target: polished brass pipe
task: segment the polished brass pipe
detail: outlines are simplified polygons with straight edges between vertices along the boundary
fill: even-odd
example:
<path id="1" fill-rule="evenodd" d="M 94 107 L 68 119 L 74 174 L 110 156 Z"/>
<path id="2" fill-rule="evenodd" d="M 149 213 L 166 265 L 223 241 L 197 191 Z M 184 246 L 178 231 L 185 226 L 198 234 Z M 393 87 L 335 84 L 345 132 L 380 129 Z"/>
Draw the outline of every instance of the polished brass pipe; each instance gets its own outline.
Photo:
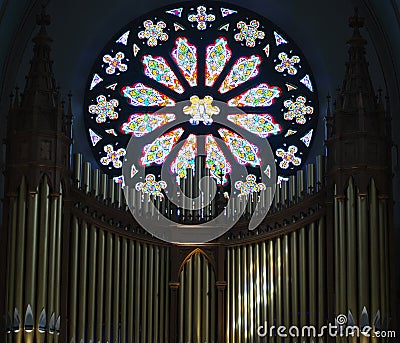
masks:
<path id="1" fill-rule="evenodd" d="M 203 333 L 202 342 L 211 342 L 210 335 L 210 290 L 211 292 L 210 285 L 210 272 L 212 272 L 210 269 L 210 264 L 203 256 L 203 308 L 202 306 L 203 312 L 203 317 L 202 322 L 203 328 Z"/>
<path id="2" fill-rule="evenodd" d="M 379 239 L 380 259 L 379 264 L 380 272 L 379 277 L 380 281 L 381 301 L 381 308 L 383 319 L 387 318 L 388 314 L 388 309 L 386 300 L 388 295 L 387 282 L 386 265 L 388 257 L 387 247 L 386 240 L 386 231 L 387 229 L 385 219 L 386 205 L 385 200 L 380 196 L 378 202 L 379 224 Z"/>
<path id="3" fill-rule="evenodd" d="M 101 198 L 104 202 L 107 198 L 108 194 L 107 195 L 108 178 L 107 174 L 102 174 L 101 172 L 100 179 L 100 190 Z"/>
<path id="4" fill-rule="evenodd" d="M 335 270 L 334 274 L 335 284 L 335 314 L 338 315 L 340 314 L 340 283 L 342 277 L 342 273 L 345 273 L 340 268 L 340 232 L 339 221 L 340 223 L 339 216 L 339 202 L 337 197 L 336 184 L 334 192 L 335 196 L 334 201 L 334 262 Z"/>
<path id="5" fill-rule="evenodd" d="M 50 208 L 49 231 L 49 272 L 48 281 L 47 304 L 48 314 L 50 317 L 53 313 L 55 315 L 55 280 L 57 272 L 56 266 L 57 244 L 57 227 L 58 205 L 58 200 L 59 196 L 54 193 L 50 195 Z M 47 342 L 53 342 L 53 334 L 47 333 Z"/>
<path id="6" fill-rule="evenodd" d="M 308 232 L 308 248 L 309 280 L 308 289 L 310 320 L 310 325 L 317 326 L 317 291 L 316 284 L 317 286 L 316 267 L 317 258 L 316 249 L 316 245 L 315 224 L 314 222 L 309 225 Z"/>
<path id="7" fill-rule="evenodd" d="M 306 166 L 307 184 L 307 192 L 308 194 L 312 194 L 315 190 L 315 165 L 313 164 L 309 164 Z"/>
<path id="8" fill-rule="evenodd" d="M 135 243 L 132 239 L 132 241 L 128 241 L 128 255 L 127 259 L 128 271 L 127 270 L 128 276 L 128 283 L 126 286 L 128 290 L 127 293 L 127 302 L 128 300 L 127 309 L 127 342 L 134 342 L 134 319 L 135 321 L 134 315 L 135 293 L 135 263 L 136 265 L 135 256 Z"/>
<path id="9" fill-rule="evenodd" d="M 142 321 L 141 342 L 144 343 L 148 343 L 147 336 L 147 331 L 151 328 L 147 328 L 146 324 L 148 300 L 149 295 L 148 294 L 148 284 L 147 280 L 148 276 L 148 263 L 149 259 L 148 252 L 148 247 L 145 243 L 142 247 L 142 260 L 141 289 L 142 289 L 141 296 L 142 301 L 141 314 Z"/>
<path id="10" fill-rule="evenodd" d="M 201 317 L 201 262 L 200 253 L 196 253 L 193 257 L 194 261 L 194 269 L 193 271 L 194 277 L 193 298 L 194 296 L 193 313 L 193 321 L 194 325 L 193 330 L 193 342 L 201 342 L 201 324 L 202 326 Z"/>
<path id="11" fill-rule="evenodd" d="M 316 158 L 316 164 L 317 184 L 317 189 L 318 191 L 322 189 L 325 183 L 324 181 L 325 173 L 325 156 L 323 155 L 318 155 Z"/>
<path id="12" fill-rule="evenodd" d="M 129 304 L 129 300 L 127 295 L 128 283 L 127 285 L 128 275 L 128 257 L 129 243 L 126 238 L 122 238 L 121 241 L 121 284 L 120 307 L 121 305 L 120 312 L 120 318 L 121 316 L 120 325 L 121 329 L 120 330 L 120 342 L 126 342 L 127 334 L 127 328 L 132 325 L 128 325 L 127 320 L 127 307 Z"/>
<path id="13" fill-rule="evenodd" d="M 237 337 L 236 342 L 241 342 L 245 340 L 243 339 L 242 341 L 243 326 L 242 328 L 243 322 L 243 316 L 242 318 L 243 310 L 242 304 L 243 298 L 242 278 L 241 271 L 242 262 L 241 253 L 241 248 L 237 246 L 236 251 L 236 263 L 235 268 L 237 291 L 236 307 L 237 311 L 237 324 L 236 329 Z M 214 287 L 214 285 L 211 286 Z"/>
<path id="14" fill-rule="evenodd" d="M 105 262 L 106 233 L 102 230 L 99 230 L 98 235 L 98 251 L 96 263 L 97 271 L 97 276 L 96 287 L 97 285 L 96 294 L 96 302 L 95 306 L 96 312 L 96 341 L 100 341 L 103 334 L 103 314 L 105 298 L 104 297 L 104 278 Z"/>
<path id="15" fill-rule="evenodd" d="M 296 175 L 291 175 L 289 179 L 289 201 L 291 202 L 295 201 L 296 195 Z"/>
<path id="16" fill-rule="evenodd" d="M 82 155 L 78 153 L 75 153 L 74 155 L 73 166 L 73 170 L 74 182 L 77 186 L 79 188 L 81 187 L 82 169 Z"/>
<path id="17" fill-rule="evenodd" d="M 134 341 L 135 343 L 140 341 L 140 332 L 141 316 L 140 312 L 141 300 L 141 293 L 142 261 L 142 247 L 140 243 L 136 241 L 135 250 L 135 314 L 134 333 L 135 337 Z"/>
<path id="18" fill-rule="evenodd" d="M 166 272 L 166 263 L 169 263 L 169 260 L 166 260 L 166 248 L 161 246 L 160 259 L 160 277 L 159 308 L 160 318 L 159 333 L 159 337 L 160 343 L 164 338 L 165 328 L 164 324 L 166 321 L 165 308 L 168 308 L 165 305 L 165 293 L 169 291 L 167 285 L 169 280 L 169 276 Z M 181 286 L 180 289 L 181 291 Z"/>
<path id="19" fill-rule="evenodd" d="M 369 203 L 369 212 L 370 216 L 369 220 L 370 224 L 370 264 L 371 286 L 371 305 L 370 310 L 371 316 L 374 316 L 380 308 L 380 293 L 379 280 L 378 276 L 380 272 L 379 263 L 379 232 L 378 213 L 377 192 L 374 179 L 372 177 L 370 186 Z"/>
<path id="20" fill-rule="evenodd" d="M 341 276 L 339 284 L 339 292 L 340 296 L 339 303 L 339 313 L 343 314 L 348 312 L 346 300 L 347 298 L 347 277 L 346 272 L 347 256 L 346 241 L 347 243 L 346 214 L 346 205 L 344 196 L 339 196 L 341 197 L 337 197 L 338 202 L 339 228 L 339 260 L 340 266 Z"/>
<path id="21" fill-rule="evenodd" d="M 185 293 L 185 303 L 186 307 L 185 312 L 187 314 L 185 322 L 185 342 L 192 342 L 192 331 L 193 325 L 192 327 L 193 319 L 193 255 L 186 264 L 186 274 L 185 276 L 187 281 L 185 282 L 186 286 Z"/>
<path id="22" fill-rule="evenodd" d="M 36 279 L 37 275 L 36 271 L 37 265 L 37 252 L 38 230 L 38 192 L 37 190 L 34 192 L 30 192 L 29 196 L 28 205 L 28 219 L 27 234 L 26 257 L 25 264 L 26 262 L 25 277 L 25 305 L 31 304 L 33 314 L 38 311 L 35 305 Z"/>
<path id="23" fill-rule="evenodd" d="M 92 185 L 91 189 L 93 193 L 93 195 L 97 197 L 98 196 L 100 195 L 100 170 L 98 169 L 93 169 L 92 172 Z"/>
<path id="24" fill-rule="evenodd" d="M 368 252 L 369 248 L 368 243 L 368 222 L 367 215 L 368 217 L 367 206 L 367 198 L 365 194 L 358 194 L 357 204 L 358 216 L 358 264 L 358 292 L 359 306 L 361 310 L 364 306 L 368 309 L 370 308 L 369 299 L 369 293 L 370 289 L 369 284 L 369 278 L 370 274 L 369 269 L 369 264 L 365 262 L 368 261 Z"/>
<path id="25" fill-rule="evenodd" d="M 247 246 L 243 246 L 241 247 L 242 253 L 242 263 L 243 263 L 241 267 L 242 279 L 243 298 L 242 307 L 243 329 L 244 341 L 247 341 L 249 338 L 249 319 L 248 321 L 249 313 L 249 308 L 248 310 L 249 301 L 248 294 L 249 296 L 248 285 L 249 280 L 248 277 L 248 267 L 247 250 Z"/>
<path id="26" fill-rule="evenodd" d="M 346 203 L 347 224 L 346 231 L 347 237 L 346 242 L 347 240 L 347 310 L 351 311 L 353 315 L 358 316 L 357 297 L 357 260 L 356 256 L 357 252 L 356 239 L 356 214 L 355 193 L 353 179 L 349 177 L 349 183 L 347 189 L 347 205 Z"/>
<path id="27" fill-rule="evenodd" d="M 116 184 L 115 183 L 113 179 L 108 179 L 108 198 L 109 204 L 114 204 L 115 202 L 115 193 L 114 189 Z"/>
<path id="28" fill-rule="evenodd" d="M 57 238 L 56 243 L 57 241 L 56 254 L 56 273 L 55 286 L 54 307 L 57 319 L 61 315 L 60 310 L 61 303 L 60 298 L 61 300 L 61 281 L 62 263 L 61 258 L 62 260 L 62 238 L 63 232 L 62 228 L 63 216 L 64 216 L 63 211 L 63 193 L 62 184 L 60 184 L 60 194 L 57 200 L 58 209 L 57 218 Z M 54 338 L 54 342 L 57 343 L 58 339 L 58 334 Z"/>
<path id="29" fill-rule="evenodd" d="M 47 282 L 48 272 L 49 227 L 49 187 L 47 178 L 46 176 L 42 178 L 40 185 L 40 199 L 39 238 L 38 264 L 37 286 L 38 288 L 36 294 L 37 298 L 36 309 L 36 323 L 39 323 L 39 318 L 43 308 L 49 316 L 49 309 L 47 305 L 46 298 L 48 291 L 48 286 Z M 45 338 L 45 333 L 37 330 L 36 339 L 38 343 L 44 342 Z"/>
<path id="30" fill-rule="evenodd" d="M 298 234 L 295 230 L 290 237 L 290 242 L 291 264 L 291 276 L 292 274 L 291 283 L 291 291 L 292 313 L 292 325 L 296 326 L 299 325 L 299 270 L 298 265 L 299 261 L 298 246 Z"/>
<path id="31" fill-rule="evenodd" d="M 305 327 L 306 323 L 307 299 L 307 284 L 306 275 L 305 271 L 307 270 L 306 255 L 306 236 L 305 227 L 301 227 L 299 234 L 299 257 L 300 283 L 300 298 L 299 296 L 300 304 L 300 325 Z"/>
<path id="32" fill-rule="evenodd" d="M 210 324 L 210 339 L 211 343 L 216 341 L 216 327 L 217 319 L 216 315 L 217 307 L 216 286 L 216 276 L 214 272 L 210 273 L 211 297 L 212 303 L 211 303 Z"/>
<path id="33" fill-rule="evenodd" d="M 148 274 L 147 299 L 147 305 L 146 303 L 147 311 L 147 327 L 148 335 L 146 343 L 147 342 L 152 342 L 153 340 L 152 334 L 153 332 L 153 305 L 154 301 L 152 292 L 154 283 L 153 284 L 154 276 L 154 249 L 152 245 L 148 245 L 148 269 L 147 276 Z"/>
<path id="34" fill-rule="evenodd" d="M 255 331 L 263 322 L 261 318 L 261 312 L 265 310 L 261 307 L 261 296 L 262 286 L 261 277 L 260 250 L 260 244 L 258 243 L 254 245 L 254 261 L 255 283 L 254 287 L 255 297 Z"/>
<path id="35" fill-rule="evenodd" d="M 325 307 L 326 289 L 325 283 L 326 259 L 326 241 L 324 217 L 320 217 L 318 224 L 318 266 L 318 327 L 320 330 L 322 326 L 325 325 L 325 311 L 326 305 Z"/>
<path id="36" fill-rule="evenodd" d="M 262 286 L 261 299 L 262 306 L 261 315 L 261 323 L 265 323 L 266 321 L 270 320 L 268 313 L 268 308 L 269 304 L 268 299 L 270 288 L 268 277 L 268 270 L 267 249 L 267 245 L 265 241 L 264 240 L 261 244 L 261 260 L 260 264 L 261 270 L 261 277 L 262 281 L 261 282 Z"/>
<path id="37" fill-rule="evenodd" d="M 88 265 L 87 267 L 88 259 L 88 227 L 87 223 L 83 220 L 80 230 L 80 240 L 79 257 L 79 286 L 78 317 L 79 318 L 78 325 L 78 341 L 83 339 L 85 342 L 85 337 L 87 322 L 87 310 L 86 306 L 87 300 L 87 283 Z"/>
<path id="38" fill-rule="evenodd" d="M 70 324 L 69 331 L 69 339 L 72 340 L 77 341 L 76 330 L 77 319 L 78 291 L 78 268 L 79 246 L 79 228 L 78 219 L 74 216 L 72 219 L 71 246 L 70 276 L 69 299 L 70 318 L 69 323 Z"/>
<path id="39" fill-rule="evenodd" d="M 230 331 L 232 311 L 231 307 L 232 295 L 232 260 L 231 255 L 232 249 L 227 247 L 226 251 L 227 259 L 226 271 L 227 269 L 227 286 L 226 290 L 227 290 L 226 312 L 226 334 L 225 339 L 227 342 L 232 341 L 231 336 L 231 331 Z M 205 277 L 203 273 L 203 280 L 205 280 Z M 207 337 L 203 333 L 203 338 Z M 204 302 L 203 304 L 203 310 L 205 307 Z M 204 317 L 204 311 L 203 313 L 203 319 Z M 204 288 L 204 283 L 203 286 Z"/>
<path id="40" fill-rule="evenodd" d="M 298 198 L 302 198 L 304 195 L 305 188 L 304 183 L 304 171 L 302 170 L 298 170 L 297 173 L 296 177 L 297 183 L 297 196 Z"/>
<path id="41" fill-rule="evenodd" d="M 82 177 L 82 187 L 85 193 L 88 193 L 91 189 L 91 184 L 90 180 L 91 174 L 91 163 L 89 162 L 84 162 L 83 166 Z"/>
<path id="42" fill-rule="evenodd" d="M 89 253 L 88 288 L 87 286 L 88 302 L 87 329 L 87 340 L 90 341 L 90 340 L 95 341 L 95 324 L 96 302 L 96 269 L 95 267 L 98 262 L 97 249 L 97 239 L 98 233 L 96 228 L 92 226 L 89 230 Z"/>
<path id="43" fill-rule="evenodd" d="M 105 273 L 105 289 L 104 296 L 105 294 L 104 317 L 104 341 L 112 342 L 111 332 L 112 314 L 112 310 L 113 288 L 112 284 L 113 278 L 113 252 L 114 246 L 113 242 L 114 238 L 113 234 L 111 232 L 107 232 L 106 243 L 106 250 Z"/>
<path id="44" fill-rule="evenodd" d="M 120 281 L 121 275 L 120 271 L 121 265 L 121 238 L 115 235 L 114 240 L 114 249 L 112 278 L 113 280 L 113 292 L 112 317 L 114 338 L 113 341 L 118 343 L 118 338 L 120 323 L 120 310 L 119 306 L 120 300 L 120 289 L 121 279 Z"/>
<path id="45" fill-rule="evenodd" d="M 290 269 L 290 265 L 289 244 L 289 240 L 288 235 L 284 235 L 282 239 L 282 249 L 283 279 L 282 278 L 283 285 L 283 308 L 284 320 L 283 325 L 290 328 L 290 297 L 291 299 L 290 292 L 290 276 L 291 278 Z"/>
<path id="46" fill-rule="evenodd" d="M 274 270 L 275 280 L 275 287 L 276 291 L 275 295 L 276 313 L 276 322 L 277 326 L 283 325 L 282 324 L 282 280 L 282 265 L 281 242 L 281 238 L 279 237 L 275 239 L 274 244 L 275 272 Z"/>
<path id="47" fill-rule="evenodd" d="M 254 287 L 254 271 L 253 250 L 253 246 L 250 244 L 248 247 L 248 263 L 246 267 L 246 271 L 248 272 L 248 308 L 249 316 L 248 320 L 249 326 L 249 337 L 250 341 L 254 341 L 254 334 L 257 330 L 255 321 L 254 296 L 255 292 Z"/>
<path id="48" fill-rule="evenodd" d="M 183 268 L 180 274 L 179 298 L 179 317 L 178 338 L 178 342 L 181 343 L 185 342 L 184 338 L 185 328 L 185 321 L 186 315 L 185 310 L 186 306 L 185 301 L 186 282 L 185 275 L 185 268 Z"/>
<path id="49" fill-rule="evenodd" d="M 159 342 L 159 333 L 158 335 L 159 329 L 159 295 L 161 291 L 160 288 L 160 247 L 156 246 L 154 249 L 154 284 L 153 291 L 154 313 L 154 318 L 153 322 L 154 322 L 153 326 L 154 330 L 154 342 Z"/>
<path id="50" fill-rule="evenodd" d="M 166 271 L 165 276 L 166 274 L 165 285 L 165 291 L 166 289 L 165 298 L 165 305 L 166 303 L 165 310 L 165 316 L 164 314 L 165 320 L 164 341 L 168 343 L 168 330 L 170 323 L 169 315 L 170 311 L 170 296 L 169 287 L 168 283 L 171 277 L 170 273 L 171 273 L 170 263 L 169 263 L 171 256 L 170 258 L 171 253 L 169 248 L 165 248 L 166 252 L 166 259 L 165 257 L 166 265 Z"/>

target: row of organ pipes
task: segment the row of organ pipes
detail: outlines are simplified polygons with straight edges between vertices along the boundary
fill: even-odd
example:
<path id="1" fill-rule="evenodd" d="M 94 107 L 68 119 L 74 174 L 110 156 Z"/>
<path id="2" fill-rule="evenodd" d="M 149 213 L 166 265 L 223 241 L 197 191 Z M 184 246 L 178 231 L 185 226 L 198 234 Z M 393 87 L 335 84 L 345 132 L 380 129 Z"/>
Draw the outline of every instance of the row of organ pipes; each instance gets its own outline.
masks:
<path id="1" fill-rule="evenodd" d="M 269 208 L 271 213 L 279 211 L 303 200 L 305 196 L 313 194 L 321 190 L 324 186 L 325 157 L 321 155 L 317 156 L 315 164 L 307 164 L 305 170 L 300 170 L 278 184 L 274 193 L 272 187 L 258 193 L 254 193 L 249 196 L 232 196 L 233 207 L 231 211 L 226 211 L 226 205 L 228 201 L 225 187 L 217 186 L 217 191 L 213 200 L 209 202 L 203 194 L 209 194 L 209 189 L 201 191 L 198 186 L 201 178 L 210 176 L 210 170 L 204 167 L 204 159 L 197 158 L 195 169 L 186 169 L 186 177 L 178 179 L 179 187 L 178 193 L 186 195 L 182 208 L 168 200 L 168 193 L 163 198 L 143 193 L 132 187 L 125 186 L 124 191 L 120 185 L 96 168 L 91 171 L 91 165 L 88 161 L 83 163 L 81 154 L 74 154 L 74 181 L 76 187 L 117 208 L 126 210 L 128 206 L 141 216 L 147 216 L 157 220 L 161 215 L 178 222 L 193 223 L 207 221 L 221 213 L 225 216 L 226 220 L 237 221 L 241 212 L 244 219 L 249 219 L 255 211 L 266 212 Z M 199 209 L 194 209 L 194 202 L 190 199 L 200 196 L 202 203 L 210 203 Z M 209 187 L 207 181 L 204 187 Z"/>

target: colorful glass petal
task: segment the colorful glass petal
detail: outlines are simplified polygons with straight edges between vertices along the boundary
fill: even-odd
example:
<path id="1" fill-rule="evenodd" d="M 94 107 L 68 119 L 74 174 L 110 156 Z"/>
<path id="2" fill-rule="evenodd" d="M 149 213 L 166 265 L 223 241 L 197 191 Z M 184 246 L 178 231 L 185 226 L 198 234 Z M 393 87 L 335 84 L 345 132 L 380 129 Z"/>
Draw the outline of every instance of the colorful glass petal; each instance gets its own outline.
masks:
<path id="1" fill-rule="evenodd" d="M 175 106 L 175 101 L 165 95 L 154 89 L 141 83 L 136 83 L 131 86 L 126 86 L 121 89 L 124 96 L 128 98 L 131 105 L 134 106 Z"/>
<path id="2" fill-rule="evenodd" d="M 184 8 L 176 8 L 178 9 L 174 9 L 166 11 L 167 14 L 171 14 L 178 17 L 182 17 L 181 16 L 183 9 Z"/>
<path id="3" fill-rule="evenodd" d="M 176 47 L 172 51 L 171 55 L 181 72 L 185 78 L 192 87 L 197 85 L 197 47 L 189 43 L 187 39 L 183 37 L 179 37 L 175 42 Z"/>
<path id="4" fill-rule="evenodd" d="M 178 79 L 164 58 L 160 56 L 154 57 L 150 55 L 145 55 L 142 60 L 144 67 L 144 71 L 145 75 L 154 80 L 171 89 L 180 94 L 184 93 L 184 89 L 180 83 Z"/>
<path id="5" fill-rule="evenodd" d="M 299 166 L 301 163 L 301 158 L 300 158 L 294 155 L 298 150 L 297 146 L 290 145 L 287 152 L 282 149 L 281 148 L 276 150 L 276 154 L 277 156 L 282 158 L 282 160 L 279 164 L 279 166 L 283 169 L 287 169 L 291 163 L 295 166 Z"/>
<path id="6" fill-rule="evenodd" d="M 243 165 L 260 166 L 262 161 L 258 155 L 258 147 L 239 135 L 231 131 L 221 127 L 218 131 L 220 135 L 236 159 L 238 163 Z"/>
<path id="7" fill-rule="evenodd" d="M 121 131 L 125 134 L 131 134 L 137 137 L 141 137 L 166 124 L 176 119 L 175 114 L 171 113 L 161 114 L 150 114 L 146 113 L 142 114 L 137 114 L 137 113 L 130 116 L 127 122 L 123 123 L 121 127 Z"/>
<path id="8" fill-rule="evenodd" d="M 311 129 L 306 135 L 300 138 L 300 139 L 308 148 L 310 145 L 313 133 L 313 129 Z"/>
<path id="9" fill-rule="evenodd" d="M 116 43 L 118 43 L 122 44 L 126 46 L 127 44 L 128 39 L 129 37 L 130 31 L 125 32 L 117 41 L 116 39 Z"/>
<path id="10" fill-rule="evenodd" d="M 94 74 L 90 85 L 90 90 L 91 90 L 98 84 L 104 80 L 97 74 Z"/>
<path id="11" fill-rule="evenodd" d="M 232 55 L 232 53 L 228 45 L 226 38 L 221 37 L 216 40 L 214 44 L 208 45 L 206 49 L 206 71 L 205 69 L 206 77 L 205 82 L 206 86 L 212 86 L 224 68 L 226 64 L 230 59 Z"/>
<path id="12" fill-rule="evenodd" d="M 206 155 L 206 166 L 210 171 L 210 176 L 216 180 L 217 184 L 224 184 L 228 182 L 228 175 L 231 173 L 232 169 L 230 164 L 227 160 L 221 149 L 218 145 L 215 139 L 212 135 L 207 135 L 205 143 Z"/>
<path id="13" fill-rule="evenodd" d="M 122 148 L 120 148 L 116 150 L 114 150 L 114 148 L 111 144 L 107 144 L 109 145 L 104 146 L 104 152 L 106 152 L 106 156 L 101 158 L 100 160 L 101 164 L 105 165 L 106 166 L 112 163 L 113 167 L 116 168 L 122 168 L 122 162 L 120 158 L 126 155 L 126 150 Z"/>
<path id="14" fill-rule="evenodd" d="M 89 128 L 89 133 L 92 144 L 94 147 L 102 138 L 102 137 L 94 132 L 93 130 Z"/>
<path id="15" fill-rule="evenodd" d="M 281 126 L 277 123 L 275 123 L 274 119 L 271 115 L 267 114 L 231 114 L 227 116 L 227 119 L 237 125 L 242 127 L 248 131 L 257 135 L 263 138 L 265 138 L 270 135 L 274 135 L 278 134 L 281 130 Z"/>
<path id="16" fill-rule="evenodd" d="M 171 165 L 171 172 L 176 174 L 180 178 L 187 178 L 187 168 L 195 169 L 195 158 L 197 154 L 197 138 L 194 134 L 190 134 L 183 145 L 178 152 L 177 156 L 174 160 Z"/>
<path id="17" fill-rule="evenodd" d="M 179 139 L 184 131 L 182 128 L 178 128 L 159 137 L 153 142 L 144 146 L 141 161 L 142 166 L 149 166 L 155 163 L 161 165 L 165 160 L 168 155 L 176 144 Z"/>
<path id="18" fill-rule="evenodd" d="M 221 8 L 221 13 L 223 17 L 237 13 L 237 11 L 225 8 Z"/>
<path id="19" fill-rule="evenodd" d="M 280 96 L 281 92 L 280 88 L 276 86 L 272 86 L 272 87 L 265 83 L 262 83 L 257 86 L 246 91 L 239 95 L 229 100 L 228 103 L 229 106 L 236 106 L 240 107 L 245 106 L 253 107 L 268 106 L 272 105 L 274 99 Z"/>
<path id="20" fill-rule="evenodd" d="M 308 74 L 304 76 L 300 81 L 302 83 L 312 92 L 313 92 L 313 87 L 309 76 Z"/>
<path id="21" fill-rule="evenodd" d="M 281 45 L 282 44 L 287 44 L 288 42 L 279 34 L 275 31 L 274 30 L 275 41 L 277 46 Z"/>
<path id="22" fill-rule="evenodd" d="M 253 55 L 249 57 L 242 57 L 238 59 L 232 67 L 229 73 L 224 80 L 219 88 L 219 92 L 223 94 L 235 88 L 258 75 L 259 71 L 258 67 L 261 63 L 261 59 L 258 55 Z"/>

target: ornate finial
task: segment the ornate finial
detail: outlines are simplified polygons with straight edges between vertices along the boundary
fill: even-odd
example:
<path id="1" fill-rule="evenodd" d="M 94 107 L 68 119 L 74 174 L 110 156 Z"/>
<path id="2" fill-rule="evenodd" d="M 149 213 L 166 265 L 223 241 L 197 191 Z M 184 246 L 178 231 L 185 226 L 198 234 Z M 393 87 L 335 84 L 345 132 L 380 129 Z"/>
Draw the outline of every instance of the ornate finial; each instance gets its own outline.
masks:
<path id="1" fill-rule="evenodd" d="M 68 115 L 72 115 L 72 95 L 71 91 L 69 91 L 68 96 L 68 108 L 67 113 Z"/>
<path id="2" fill-rule="evenodd" d="M 41 13 L 37 15 L 36 20 L 37 24 L 43 28 L 46 26 L 50 25 L 51 21 L 50 19 L 50 15 L 46 14 L 46 10 L 45 5 L 42 5 L 42 9 Z"/>
<path id="3" fill-rule="evenodd" d="M 359 16 L 358 13 L 358 9 L 356 6 L 354 9 L 354 14 L 353 16 L 349 18 L 349 26 L 355 30 L 356 31 L 358 31 L 358 29 L 363 27 L 364 25 L 364 18 Z"/>

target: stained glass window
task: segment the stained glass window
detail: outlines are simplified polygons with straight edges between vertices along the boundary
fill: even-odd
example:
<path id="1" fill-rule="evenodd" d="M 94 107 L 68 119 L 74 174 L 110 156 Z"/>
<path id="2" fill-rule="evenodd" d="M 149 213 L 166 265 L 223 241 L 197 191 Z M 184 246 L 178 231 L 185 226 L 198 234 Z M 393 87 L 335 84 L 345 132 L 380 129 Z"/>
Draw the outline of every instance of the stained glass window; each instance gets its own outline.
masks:
<path id="1" fill-rule="evenodd" d="M 318 94 L 313 74 L 303 53 L 287 33 L 267 19 L 258 14 L 227 3 L 210 1 L 193 1 L 164 7 L 137 18 L 121 29 L 98 55 L 88 79 L 85 96 L 84 115 L 89 144 L 102 170 L 122 185 L 121 168 L 129 139 L 133 137 L 142 153 L 137 165 L 158 169 L 166 160 L 170 171 L 178 177 L 186 177 L 187 168 L 195 168 L 195 156 L 204 155 L 205 167 L 218 183 L 227 184 L 234 162 L 264 171 L 270 168 L 259 158 L 259 148 L 253 139 L 267 139 L 273 151 L 278 175 L 283 178 L 292 174 L 305 163 L 314 136 L 318 118 Z M 215 102 L 223 102 L 228 111 L 221 111 Z M 225 127 L 217 119 L 222 117 L 230 124 Z M 245 180 L 231 180 L 239 183 L 245 184 Z"/>

